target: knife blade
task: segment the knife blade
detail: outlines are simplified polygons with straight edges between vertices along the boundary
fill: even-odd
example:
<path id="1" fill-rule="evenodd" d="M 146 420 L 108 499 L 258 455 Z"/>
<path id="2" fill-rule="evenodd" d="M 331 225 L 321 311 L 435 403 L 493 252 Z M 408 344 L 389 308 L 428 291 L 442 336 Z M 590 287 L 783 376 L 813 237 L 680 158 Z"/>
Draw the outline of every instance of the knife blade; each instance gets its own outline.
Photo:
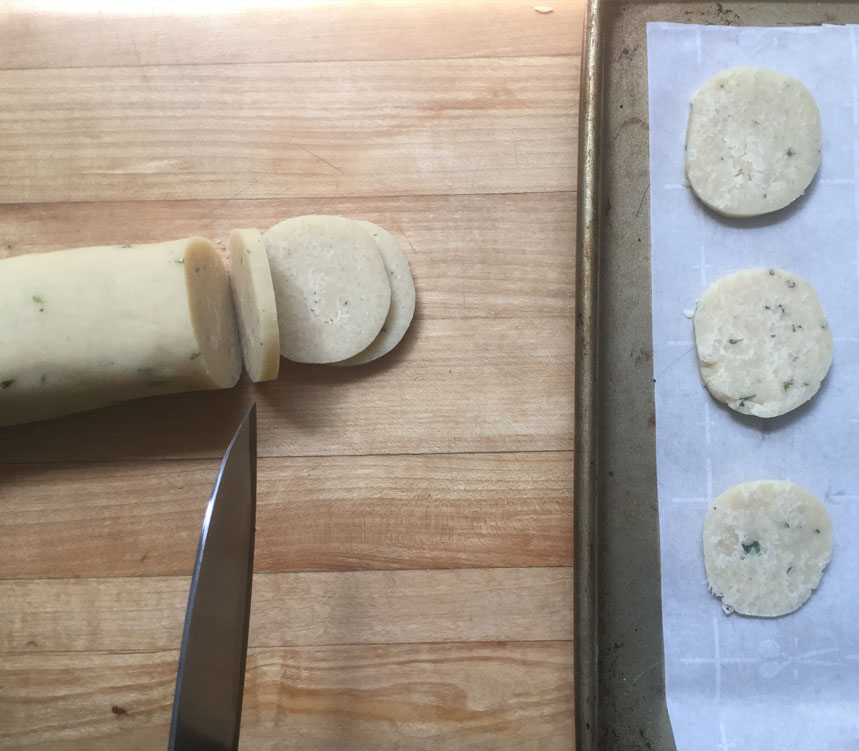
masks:
<path id="1" fill-rule="evenodd" d="M 244 417 L 224 455 L 205 513 L 188 600 L 175 689 L 168 749 L 172 751 L 236 751 L 238 744 L 245 670 L 252 584 L 256 498 L 256 409 L 254 403 Z"/>

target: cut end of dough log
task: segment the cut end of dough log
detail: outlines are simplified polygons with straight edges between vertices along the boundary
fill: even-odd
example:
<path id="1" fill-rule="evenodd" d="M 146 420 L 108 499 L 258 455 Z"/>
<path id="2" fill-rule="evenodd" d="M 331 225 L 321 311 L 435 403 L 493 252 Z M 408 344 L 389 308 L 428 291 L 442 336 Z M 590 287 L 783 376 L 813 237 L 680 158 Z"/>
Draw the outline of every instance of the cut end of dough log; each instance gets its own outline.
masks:
<path id="1" fill-rule="evenodd" d="M 201 361 L 212 381 L 214 388 L 227 388 L 235 385 L 241 375 L 242 359 L 229 278 L 221 256 L 209 241 L 200 237 L 195 237 L 189 242 L 184 255 L 184 265 L 189 309 L 193 328 L 199 347 Z"/>
<path id="2" fill-rule="evenodd" d="M 257 382 L 272 380 L 278 377 L 280 357 L 280 346 L 276 304 L 268 258 L 262 236 L 258 229 L 233 229 L 230 238 L 230 278 L 245 367 L 252 381 Z"/>
<path id="3" fill-rule="evenodd" d="M 821 152 L 821 126 L 818 108 L 809 90 L 798 80 L 766 68 L 738 67 L 723 71 L 710 78 L 692 99 L 686 139 L 686 175 L 696 196 L 712 210 L 730 217 L 749 217 L 780 210 L 804 193 L 817 171 Z"/>
<path id="4" fill-rule="evenodd" d="M 823 503 L 807 490 L 791 482 L 772 480 L 760 480 L 733 485 L 715 500 L 704 521 L 703 540 L 705 567 L 711 591 L 719 598 L 726 613 L 735 612 L 751 616 L 774 617 L 793 612 L 805 603 L 819 583 L 832 552 L 832 524 Z"/>

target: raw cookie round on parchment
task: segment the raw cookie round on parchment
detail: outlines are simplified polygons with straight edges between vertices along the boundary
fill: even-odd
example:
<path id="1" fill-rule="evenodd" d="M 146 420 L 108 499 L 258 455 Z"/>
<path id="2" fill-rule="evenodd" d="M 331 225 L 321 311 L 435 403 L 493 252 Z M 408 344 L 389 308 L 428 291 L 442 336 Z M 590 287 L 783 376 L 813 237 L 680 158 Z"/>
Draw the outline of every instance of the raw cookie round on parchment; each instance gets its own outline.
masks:
<path id="1" fill-rule="evenodd" d="M 391 290 L 391 300 L 389 312 L 381 331 L 373 342 L 362 352 L 335 365 L 355 365 L 367 363 L 388 353 L 398 344 L 405 334 L 412 320 L 415 309 L 415 288 L 408 261 L 404 251 L 396 240 L 388 231 L 369 221 L 358 220 L 358 224 L 368 231 L 376 242 L 386 269 Z"/>
<path id="2" fill-rule="evenodd" d="M 759 480 L 734 485 L 716 498 L 705 518 L 703 532 L 704 561 L 710 589 L 721 600 L 724 611 L 756 616 L 773 617 L 793 612 L 805 603 L 819 583 L 832 552 L 832 524 L 823 503 L 806 489 L 789 481 Z"/>
<path id="3" fill-rule="evenodd" d="M 796 408 L 811 398 L 818 390 L 831 364 L 833 349 L 832 335 L 818 298 L 810 284 L 798 275 L 779 269 L 752 269 L 740 271 L 722 278 L 709 287 L 699 299 L 693 318 L 695 341 L 701 379 L 712 395 L 736 411 L 761 417 L 775 417 Z"/>
<path id="4" fill-rule="evenodd" d="M 269 259 L 278 313 L 281 355 L 295 361 L 309 363 L 327 363 L 341 361 L 358 354 L 371 344 L 381 330 L 389 311 L 391 294 L 387 273 L 377 245 L 370 233 L 353 220 L 338 216 L 308 215 L 288 219 L 272 227 L 263 235 Z"/>
<path id="5" fill-rule="evenodd" d="M 692 189 L 698 198 L 712 210 L 730 217 L 750 217 L 781 209 L 803 194 L 813 178 L 820 162 L 821 144 L 821 125 L 819 111 L 812 95 L 798 80 L 766 68 L 736 67 L 718 73 L 710 78 L 692 99 L 686 139 L 686 174 Z"/>
<path id="6" fill-rule="evenodd" d="M 257 229 L 232 229 L 230 237 L 229 255 L 231 271 L 230 276 L 245 367 L 252 381 L 258 382 L 276 379 L 279 371 L 280 349 L 276 304 L 268 259 L 262 235 Z"/>

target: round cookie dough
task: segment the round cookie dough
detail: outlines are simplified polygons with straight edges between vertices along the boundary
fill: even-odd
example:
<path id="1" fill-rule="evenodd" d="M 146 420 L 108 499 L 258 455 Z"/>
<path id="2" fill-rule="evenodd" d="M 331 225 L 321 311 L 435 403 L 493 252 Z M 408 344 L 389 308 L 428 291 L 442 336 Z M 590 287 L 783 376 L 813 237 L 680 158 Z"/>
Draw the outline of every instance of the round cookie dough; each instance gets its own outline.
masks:
<path id="1" fill-rule="evenodd" d="M 239 326 L 239 331 L 245 367 L 252 381 L 261 382 L 277 378 L 279 370 L 280 352 L 277 312 L 269 263 L 261 233 L 256 229 L 233 229 L 230 236 L 230 257 L 232 293 Z"/>
<path id="2" fill-rule="evenodd" d="M 708 288 L 698 302 L 693 321 L 700 375 L 705 386 L 715 398 L 739 412 L 764 417 L 774 417 L 793 410 L 811 398 L 818 390 L 831 364 L 833 349 L 832 335 L 817 296 L 809 283 L 797 275 L 780 269 L 753 269 L 740 271 L 722 278 Z"/>
<path id="3" fill-rule="evenodd" d="M 803 605 L 818 585 L 832 552 L 832 524 L 823 503 L 805 488 L 787 481 L 759 480 L 734 485 L 717 498 L 705 518 L 703 532 L 704 561 L 710 589 L 719 598 L 726 613 L 735 611 L 744 615 L 774 617 L 793 612 Z"/>
<path id="4" fill-rule="evenodd" d="M 371 344 L 381 330 L 389 311 L 391 292 L 381 254 L 372 236 L 355 221 L 339 216 L 308 215 L 288 219 L 272 227 L 263 235 L 269 260 L 277 307 L 281 355 L 295 361 L 309 363 L 327 363 L 341 361 L 359 353 Z"/>
<path id="5" fill-rule="evenodd" d="M 405 334 L 412 320 L 415 308 L 415 287 L 406 255 L 397 241 L 388 231 L 369 221 L 359 220 L 358 224 L 368 231 L 376 242 L 386 269 L 391 290 L 391 300 L 389 313 L 379 334 L 369 347 L 353 357 L 335 364 L 340 365 L 355 365 L 367 363 L 388 353 L 398 344 Z"/>
<path id="6" fill-rule="evenodd" d="M 766 68 L 736 67 L 718 73 L 710 78 L 692 99 L 686 139 L 686 174 L 692 189 L 698 198 L 712 210 L 730 217 L 748 217 L 768 213 L 783 208 L 800 196 L 809 185 L 819 165 L 821 148 L 821 126 L 818 108 L 810 92 L 798 80 Z"/>

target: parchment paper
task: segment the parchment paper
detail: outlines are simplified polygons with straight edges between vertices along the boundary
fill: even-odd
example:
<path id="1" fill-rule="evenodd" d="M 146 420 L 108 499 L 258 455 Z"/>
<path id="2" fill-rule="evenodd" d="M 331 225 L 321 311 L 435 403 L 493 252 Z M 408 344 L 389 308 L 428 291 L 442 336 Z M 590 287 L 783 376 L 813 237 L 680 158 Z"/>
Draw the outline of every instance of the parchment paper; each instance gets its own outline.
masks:
<path id="1" fill-rule="evenodd" d="M 652 23 L 647 28 L 650 125 L 650 181 L 654 359 L 657 456 L 667 700 L 679 751 L 752 749 L 856 751 L 859 747 L 859 52 L 859 26 L 744 28 Z M 690 99 L 711 74 L 738 64 L 769 67 L 800 79 L 814 95 L 821 113 L 823 136 L 821 168 L 806 195 L 782 212 L 752 220 L 727 220 L 704 209 L 684 183 L 684 144 Z M 737 414 L 711 398 L 699 380 L 689 313 L 703 290 L 717 279 L 738 269 L 775 266 L 791 270 L 806 278 L 818 292 L 835 340 L 834 362 L 819 394 L 795 412 L 767 421 Z M 737 482 L 763 478 L 786 479 L 803 485 L 823 500 L 833 521 L 834 555 L 819 588 L 799 611 L 775 620 L 724 614 L 707 587 L 701 542 L 703 518 L 714 497 Z"/>

